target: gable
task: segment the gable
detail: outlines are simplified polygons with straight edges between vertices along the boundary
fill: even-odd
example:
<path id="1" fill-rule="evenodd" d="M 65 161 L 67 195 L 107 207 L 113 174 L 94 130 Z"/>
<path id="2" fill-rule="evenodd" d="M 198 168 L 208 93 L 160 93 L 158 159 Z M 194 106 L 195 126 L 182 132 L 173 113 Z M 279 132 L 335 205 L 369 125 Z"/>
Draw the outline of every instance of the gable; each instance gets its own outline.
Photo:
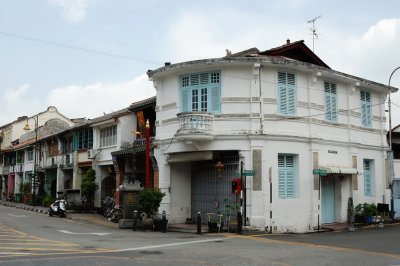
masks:
<path id="1" fill-rule="evenodd" d="M 289 39 L 285 45 L 275 48 L 270 49 L 259 53 L 259 55 L 274 56 L 279 56 L 289 58 L 295 60 L 312 64 L 321 66 L 330 69 L 330 67 L 326 64 L 312 51 L 304 44 L 304 40 L 298 41 L 291 44 Z"/>

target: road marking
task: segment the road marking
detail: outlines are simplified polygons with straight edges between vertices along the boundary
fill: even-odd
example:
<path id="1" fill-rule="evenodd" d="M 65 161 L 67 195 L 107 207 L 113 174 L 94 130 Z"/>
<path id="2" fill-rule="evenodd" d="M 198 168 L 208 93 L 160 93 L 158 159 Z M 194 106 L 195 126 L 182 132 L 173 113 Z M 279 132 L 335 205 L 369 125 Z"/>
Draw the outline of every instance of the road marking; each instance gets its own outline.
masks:
<path id="1" fill-rule="evenodd" d="M 382 256 L 389 257 L 397 259 L 400 259 L 400 255 L 396 254 L 376 251 L 371 251 L 354 248 L 350 248 L 331 245 L 318 244 L 301 242 L 292 241 L 284 240 L 271 239 L 267 238 L 262 238 L 259 236 L 251 235 L 253 236 L 235 235 L 230 235 L 226 234 L 225 236 L 229 238 L 234 238 L 249 239 L 256 240 L 262 242 L 269 243 L 284 244 L 294 246 L 300 246 L 314 248 L 334 250 L 340 252 L 356 253 L 374 256 Z"/>
<path id="2" fill-rule="evenodd" d="M 88 235 L 92 234 L 93 235 L 97 235 L 102 236 L 111 234 L 113 233 L 81 233 L 71 232 L 67 230 L 58 230 L 58 231 L 66 234 L 81 235 Z"/>
<path id="3" fill-rule="evenodd" d="M 172 243 L 157 245 L 147 246 L 132 248 L 117 250 L 113 251 L 116 252 L 131 251 L 147 249 L 159 248 L 166 247 L 176 246 L 192 244 L 204 243 L 209 242 L 213 242 L 222 240 L 226 240 L 226 238 L 214 238 L 216 239 L 211 239 L 192 241 L 186 242 Z"/>
<path id="4" fill-rule="evenodd" d="M 24 215 L 20 215 L 8 214 L 10 216 L 18 218 L 27 217 L 29 216 Z"/>

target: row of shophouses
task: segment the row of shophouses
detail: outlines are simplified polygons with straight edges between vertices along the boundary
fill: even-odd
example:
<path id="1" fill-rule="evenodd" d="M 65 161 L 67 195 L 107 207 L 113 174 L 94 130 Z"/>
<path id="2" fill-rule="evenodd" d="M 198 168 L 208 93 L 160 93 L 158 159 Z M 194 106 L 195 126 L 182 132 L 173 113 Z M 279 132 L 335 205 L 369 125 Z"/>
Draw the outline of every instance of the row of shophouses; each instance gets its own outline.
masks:
<path id="1" fill-rule="evenodd" d="M 81 181 L 86 171 L 92 168 L 96 171 L 96 182 L 99 187 L 95 194 L 94 206 L 101 207 L 101 201 L 107 195 L 112 196 L 117 186 L 123 183 L 125 179 L 136 179 L 142 183 L 144 167 L 135 168 L 135 162 L 139 165 L 144 161 L 144 148 L 145 120 L 152 120 L 150 132 L 153 132 L 155 116 L 154 110 L 155 104 L 155 97 L 141 101 L 134 103 L 128 107 L 112 113 L 93 119 L 70 119 L 59 113 L 56 107 L 50 106 L 45 111 L 30 117 L 21 117 L 9 124 L 0 127 L 1 141 L 0 168 L 2 199 L 8 199 L 20 201 L 25 200 L 17 197 L 23 194 L 23 185 L 27 184 L 38 196 L 49 195 L 53 198 L 60 196 L 59 194 L 66 190 L 80 190 Z M 32 200 L 31 196 L 28 200 Z"/>
<path id="2" fill-rule="evenodd" d="M 347 222 L 349 203 L 390 203 L 392 178 L 387 153 L 390 149 L 387 138 L 385 102 L 389 94 L 396 92 L 396 88 L 333 70 L 306 46 L 303 41 L 292 42 L 288 41 L 284 45 L 264 51 L 253 48 L 234 54 L 228 51 L 225 57 L 171 64 L 146 72 L 156 88 L 156 97 L 135 103 L 123 110 L 94 119 L 81 121 L 66 119 L 53 107 L 33 117 L 24 117 L 0 128 L 1 136 L 0 171 L 3 195 L 19 192 L 18 184 L 31 180 L 36 152 L 40 155 L 37 159 L 37 173 L 44 176 L 46 191 L 54 196 L 59 191 L 70 188 L 79 188 L 82 175 L 89 167 L 95 169 L 99 187 L 95 197 L 95 205 L 99 206 L 103 197 L 121 185 L 138 181 L 143 185 L 145 173 L 145 157 L 149 155 L 151 163 L 151 185 L 166 193 L 160 208 L 168 213 L 171 224 L 194 220 L 199 211 L 206 222 L 207 213 L 225 213 L 233 207 L 242 210 L 245 224 L 277 232 L 308 232 L 316 230 L 323 224 Z M 146 119 L 150 122 L 152 139 L 149 154 L 145 152 L 143 135 Z M 38 130 L 26 133 L 22 131 L 27 122 L 38 124 Z M 394 129 L 393 142 L 398 138 Z"/>

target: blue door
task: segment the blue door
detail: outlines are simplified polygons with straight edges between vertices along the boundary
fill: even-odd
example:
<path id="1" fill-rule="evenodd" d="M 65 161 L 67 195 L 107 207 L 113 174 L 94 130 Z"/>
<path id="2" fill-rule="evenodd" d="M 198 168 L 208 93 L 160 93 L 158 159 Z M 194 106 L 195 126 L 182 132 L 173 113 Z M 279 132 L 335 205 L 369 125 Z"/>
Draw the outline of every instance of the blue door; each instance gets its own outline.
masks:
<path id="1" fill-rule="evenodd" d="M 321 177 L 321 206 L 322 222 L 323 224 L 328 223 L 334 223 L 335 221 L 335 181 L 334 176 L 328 175 L 329 176 Z"/>

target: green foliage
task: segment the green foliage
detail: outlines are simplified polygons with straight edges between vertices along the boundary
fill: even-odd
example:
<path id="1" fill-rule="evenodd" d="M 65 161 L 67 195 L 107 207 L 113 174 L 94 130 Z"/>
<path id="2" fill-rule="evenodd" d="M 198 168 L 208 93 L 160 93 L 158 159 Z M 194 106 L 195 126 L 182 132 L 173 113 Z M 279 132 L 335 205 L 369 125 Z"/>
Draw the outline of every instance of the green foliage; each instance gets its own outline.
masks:
<path id="1" fill-rule="evenodd" d="M 148 216 L 149 217 L 153 216 L 155 212 L 157 212 L 158 209 L 162 200 L 165 195 L 165 193 L 160 192 L 160 190 L 156 188 L 154 189 L 146 189 L 140 192 L 139 194 L 139 198 L 138 202 L 139 206 L 139 211 L 145 212 Z"/>
<path id="2" fill-rule="evenodd" d="M 46 194 L 42 199 L 42 206 L 47 207 L 53 202 L 53 201 L 52 197 L 48 194 Z"/>
<path id="3" fill-rule="evenodd" d="M 377 207 L 375 203 L 368 203 L 364 202 L 366 203 L 361 203 L 356 206 L 355 209 L 355 214 L 361 216 L 376 216 L 378 212 L 377 209 Z"/>
<path id="4" fill-rule="evenodd" d="M 239 208 L 240 207 L 238 203 L 232 202 L 227 199 L 224 199 L 224 216 L 233 216 L 235 217 L 237 212 Z"/>
<path id="5" fill-rule="evenodd" d="M 20 191 L 23 193 L 28 194 L 32 193 L 31 192 L 31 183 L 29 182 L 23 182 L 25 183 L 21 183 Z"/>
<path id="6" fill-rule="evenodd" d="M 94 193 L 98 188 L 98 186 L 96 182 L 95 181 L 96 177 L 95 174 L 96 174 L 94 169 L 89 169 L 85 174 L 84 178 L 82 179 L 81 186 L 81 194 L 82 196 L 86 196 L 89 201 L 91 202 L 93 201 Z"/>

